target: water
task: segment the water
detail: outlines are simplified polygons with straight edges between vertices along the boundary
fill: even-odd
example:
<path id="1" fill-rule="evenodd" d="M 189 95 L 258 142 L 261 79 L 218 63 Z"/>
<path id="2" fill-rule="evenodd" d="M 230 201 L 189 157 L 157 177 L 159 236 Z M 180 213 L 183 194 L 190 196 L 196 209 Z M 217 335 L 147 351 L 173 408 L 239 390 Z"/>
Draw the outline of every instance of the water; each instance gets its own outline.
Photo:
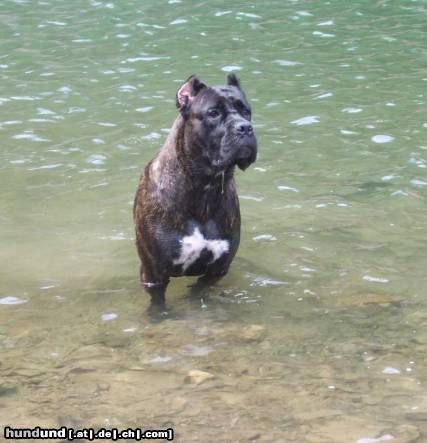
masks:
<path id="1" fill-rule="evenodd" d="M 423 441 L 427 439 L 426 355 L 427 183 L 427 33 L 427 1 L 308 2 L 271 0 L 264 2 L 114 1 L 0 1 L 2 36 L 0 43 L 0 197 L 0 426 L 42 426 L 175 428 L 177 441 L 344 442 Z M 237 174 L 242 214 L 242 243 L 229 275 L 199 300 L 188 297 L 190 279 L 175 279 L 168 288 L 168 312 L 163 317 L 150 313 L 148 299 L 139 286 L 131 207 L 140 171 L 162 142 L 175 116 L 174 95 L 181 82 L 195 71 L 208 84 L 222 83 L 228 71 L 237 72 L 251 102 L 260 149 L 258 162 L 246 172 Z M 190 370 L 203 370 L 215 376 L 196 386 L 187 376 Z"/>

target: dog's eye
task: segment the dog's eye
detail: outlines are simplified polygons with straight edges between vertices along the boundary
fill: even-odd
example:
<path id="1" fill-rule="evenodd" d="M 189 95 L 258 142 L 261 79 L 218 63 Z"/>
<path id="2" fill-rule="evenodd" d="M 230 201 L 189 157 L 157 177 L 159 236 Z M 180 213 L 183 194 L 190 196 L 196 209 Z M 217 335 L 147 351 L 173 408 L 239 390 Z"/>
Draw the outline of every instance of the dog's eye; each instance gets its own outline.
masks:
<path id="1" fill-rule="evenodd" d="M 248 108 L 244 107 L 242 111 L 243 115 L 249 119 L 251 118 L 251 112 Z"/>
<path id="2" fill-rule="evenodd" d="M 212 109 L 208 110 L 208 113 L 207 113 L 209 117 L 213 118 L 217 118 L 220 114 L 218 110 L 216 109 Z"/>

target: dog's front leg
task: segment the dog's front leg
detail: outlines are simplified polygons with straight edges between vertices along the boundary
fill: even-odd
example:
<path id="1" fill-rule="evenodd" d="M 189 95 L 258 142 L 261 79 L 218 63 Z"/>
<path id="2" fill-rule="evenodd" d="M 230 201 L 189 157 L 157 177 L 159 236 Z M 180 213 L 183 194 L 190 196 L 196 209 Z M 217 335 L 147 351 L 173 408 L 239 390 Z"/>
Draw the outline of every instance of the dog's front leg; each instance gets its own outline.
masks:
<path id="1" fill-rule="evenodd" d="M 152 303 L 158 305 L 163 305 L 165 302 L 165 294 L 167 286 L 169 282 L 170 281 L 165 281 L 167 282 L 143 282 L 143 284 L 147 292 L 150 294 Z"/>
<path id="2" fill-rule="evenodd" d="M 165 303 L 165 295 L 166 289 L 169 283 L 169 277 L 155 272 L 147 266 L 141 265 L 140 274 L 140 279 L 142 284 L 151 297 L 151 302 L 154 304 L 161 305 Z"/>

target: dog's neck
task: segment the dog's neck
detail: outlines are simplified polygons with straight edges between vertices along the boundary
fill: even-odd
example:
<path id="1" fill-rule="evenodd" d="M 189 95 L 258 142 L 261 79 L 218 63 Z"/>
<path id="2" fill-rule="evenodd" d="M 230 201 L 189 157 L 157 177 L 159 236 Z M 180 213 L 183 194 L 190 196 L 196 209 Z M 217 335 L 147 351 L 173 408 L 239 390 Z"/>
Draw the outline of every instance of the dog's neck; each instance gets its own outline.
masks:
<path id="1" fill-rule="evenodd" d="M 182 117 L 178 115 L 164 144 L 150 165 L 147 173 L 157 192 L 157 196 L 161 205 L 166 212 L 169 207 L 171 211 L 176 212 L 176 207 L 180 207 L 180 213 L 187 217 L 191 213 L 196 219 L 203 220 L 213 219 L 222 213 L 227 223 L 231 223 L 235 213 L 230 214 L 223 208 L 232 206 L 235 198 L 235 185 L 233 176 L 234 168 L 218 173 L 207 176 L 192 168 L 193 164 L 187 157 L 185 148 L 184 123 Z M 176 223 L 184 222 L 178 217 Z M 187 189 L 190 194 L 182 191 Z"/>

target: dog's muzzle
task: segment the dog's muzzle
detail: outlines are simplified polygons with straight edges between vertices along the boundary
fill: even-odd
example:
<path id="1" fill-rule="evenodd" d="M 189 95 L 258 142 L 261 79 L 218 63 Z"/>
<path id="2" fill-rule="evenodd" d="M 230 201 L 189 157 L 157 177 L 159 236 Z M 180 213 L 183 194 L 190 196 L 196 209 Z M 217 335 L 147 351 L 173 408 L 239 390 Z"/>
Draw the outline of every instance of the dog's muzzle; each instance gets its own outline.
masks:
<path id="1" fill-rule="evenodd" d="M 255 136 L 251 133 L 243 136 L 239 140 L 239 144 L 236 157 L 235 162 L 239 168 L 243 171 L 248 168 L 249 165 L 256 161 L 257 153 L 257 144 Z"/>
<path id="2" fill-rule="evenodd" d="M 237 166 L 243 171 L 249 167 L 249 165 L 255 162 L 257 153 L 256 148 L 247 149 L 249 148 L 244 148 L 242 153 L 237 157 L 236 162 Z"/>
<path id="3" fill-rule="evenodd" d="M 245 170 L 251 164 L 256 160 L 257 150 L 257 144 L 256 140 L 251 123 L 247 120 L 242 119 L 236 122 L 234 126 L 234 131 L 237 137 L 237 151 L 235 159 L 235 162 L 241 170 Z"/>

